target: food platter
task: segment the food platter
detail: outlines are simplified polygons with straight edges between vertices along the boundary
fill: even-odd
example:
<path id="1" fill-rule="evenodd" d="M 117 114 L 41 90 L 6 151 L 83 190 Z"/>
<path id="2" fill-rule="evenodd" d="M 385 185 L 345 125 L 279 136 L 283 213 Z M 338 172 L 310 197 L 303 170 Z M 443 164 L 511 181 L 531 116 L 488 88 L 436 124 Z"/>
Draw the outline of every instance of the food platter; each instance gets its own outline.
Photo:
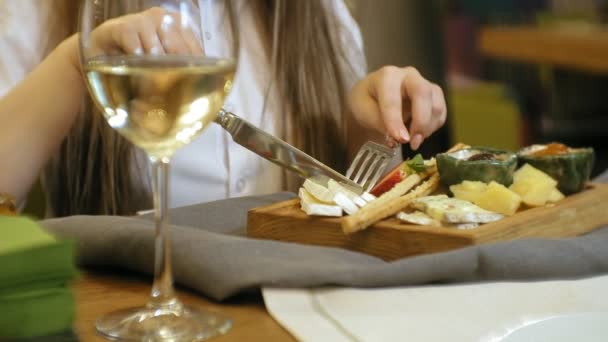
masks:
<path id="1" fill-rule="evenodd" d="M 456 230 L 440 227 L 422 226 L 404 223 L 394 218 L 384 220 L 365 230 L 352 234 L 344 234 L 341 227 L 341 218 L 330 218 L 307 216 L 300 208 L 298 199 L 284 201 L 249 211 L 247 232 L 249 237 L 313 245 L 342 248 L 372 255 L 389 261 L 411 256 L 445 251 L 480 244 L 527 238 L 561 238 L 582 235 L 608 223 L 608 184 L 591 184 L 585 191 L 566 198 L 558 204 L 552 206 L 528 209 L 510 217 L 469 230 Z"/>
<path id="2" fill-rule="evenodd" d="M 517 172 L 514 178 L 520 183 L 528 186 L 521 191 L 516 186 L 511 188 L 519 191 L 526 202 L 536 203 L 534 205 L 518 205 L 517 210 L 497 220 L 479 225 L 472 229 L 462 229 L 442 223 L 426 225 L 408 223 L 398 219 L 397 212 L 411 211 L 416 201 L 442 194 L 453 196 L 448 187 L 437 184 L 440 174 L 430 165 L 425 172 L 408 176 L 411 184 L 404 178 L 399 184 L 407 186 L 405 191 L 385 201 L 388 191 L 369 203 L 357 213 L 340 217 L 328 217 L 309 215 L 303 211 L 303 202 L 300 198 L 253 209 L 248 213 L 248 237 L 312 245 L 343 248 L 376 256 L 388 261 L 423 254 L 439 252 L 488 243 L 530 238 L 561 238 L 581 235 L 608 224 L 608 184 L 586 183 L 583 189 L 575 193 L 560 197 L 554 201 L 537 203 L 538 194 L 530 189 L 535 188 L 536 178 L 532 178 L 532 184 L 517 180 Z M 495 201 L 480 201 L 481 204 L 493 206 Z M 502 185 L 501 194 L 510 190 Z M 380 216 L 366 214 L 382 212 Z M 390 191 L 398 189 L 397 184 Z"/>

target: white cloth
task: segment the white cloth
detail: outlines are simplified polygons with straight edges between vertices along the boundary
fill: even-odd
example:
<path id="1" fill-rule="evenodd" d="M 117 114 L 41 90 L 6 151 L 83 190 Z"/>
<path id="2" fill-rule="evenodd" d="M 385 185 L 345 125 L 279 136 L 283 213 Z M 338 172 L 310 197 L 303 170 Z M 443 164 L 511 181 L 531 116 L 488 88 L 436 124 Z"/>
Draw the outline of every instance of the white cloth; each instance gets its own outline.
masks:
<path id="1" fill-rule="evenodd" d="M 598 312 L 608 312 L 608 296 L 604 295 L 608 282 L 608 275 L 580 280 L 528 282 L 505 282 L 459 285 L 447 285 L 378 289 L 333 288 L 321 289 L 283 289 L 263 288 L 263 294 L 266 308 L 274 318 L 298 340 L 321 342 L 361 341 L 464 342 L 499 342 L 510 333 L 528 325 L 557 316 Z M 586 341 L 585 331 L 580 331 L 580 340 Z M 540 338 L 533 341 L 552 341 Z"/>
<path id="2" fill-rule="evenodd" d="M 5 94 L 20 81 L 44 58 L 51 40 L 49 27 L 57 25 L 57 19 L 53 14 L 53 1 L 27 0 L 0 0 L 0 96 Z"/>
<path id="3" fill-rule="evenodd" d="M 279 167 L 265 160 L 233 142 L 229 134 L 223 131 L 218 125 L 212 124 L 199 137 L 176 153 L 172 160 L 170 206 L 175 207 L 225 198 L 272 193 L 282 190 L 282 172 Z M 242 6 L 239 15 L 239 22 L 241 34 L 239 64 L 233 88 L 224 107 L 271 134 L 284 138 L 281 119 L 286 113 L 280 113 L 276 93 L 271 90 L 265 112 L 263 112 L 265 93 L 270 81 L 270 65 L 268 61 L 249 6 Z M 365 60 L 361 58 L 363 47 L 360 31 L 343 0 L 332 0 L 332 8 L 344 29 L 345 34 L 352 35 L 343 41 L 355 42 L 356 47 L 348 46 L 360 52 L 349 55 L 357 60 L 348 61 L 354 65 L 359 76 L 365 71 Z M 206 46 L 217 48 L 222 40 L 222 30 L 203 21 L 205 42 Z M 199 0 L 200 8 L 218 11 L 218 0 Z M 202 19 L 210 17 L 203 14 Z"/>

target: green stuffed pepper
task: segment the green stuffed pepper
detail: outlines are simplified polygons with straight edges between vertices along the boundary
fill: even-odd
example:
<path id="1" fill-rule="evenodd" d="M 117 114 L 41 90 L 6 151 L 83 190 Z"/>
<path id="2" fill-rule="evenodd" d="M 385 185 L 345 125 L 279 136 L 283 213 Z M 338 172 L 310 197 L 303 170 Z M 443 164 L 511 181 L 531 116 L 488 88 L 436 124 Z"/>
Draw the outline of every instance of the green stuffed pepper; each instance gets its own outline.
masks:
<path id="1" fill-rule="evenodd" d="M 562 144 L 555 143 L 544 145 L 532 145 L 521 150 L 518 154 L 519 161 L 522 165 L 527 163 L 544 172 L 553 178 L 558 182 L 558 188 L 563 194 L 567 195 L 579 192 L 583 190 L 590 177 L 594 161 L 594 150 L 591 148 L 571 148 Z"/>
<path id="2" fill-rule="evenodd" d="M 471 147 L 457 151 L 438 154 L 436 158 L 438 171 L 440 175 L 441 182 L 447 187 L 455 184 L 459 184 L 463 181 L 467 180 L 488 183 L 492 181 L 508 186 L 513 182 L 513 175 L 517 165 L 517 154 L 508 151 L 483 147 Z"/>

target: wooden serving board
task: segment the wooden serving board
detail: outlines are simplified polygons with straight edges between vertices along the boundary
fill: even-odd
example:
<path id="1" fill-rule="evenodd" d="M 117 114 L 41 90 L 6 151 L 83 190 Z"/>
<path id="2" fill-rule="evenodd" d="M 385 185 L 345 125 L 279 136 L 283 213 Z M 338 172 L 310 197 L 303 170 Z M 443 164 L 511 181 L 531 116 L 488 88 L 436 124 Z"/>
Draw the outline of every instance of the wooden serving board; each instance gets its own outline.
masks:
<path id="1" fill-rule="evenodd" d="M 248 214 L 248 225 L 247 229 L 249 237 L 305 244 L 343 248 L 376 256 L 388 261 L 416 255 L 445 251 L 479 244 L 527 238 L 561 238 L 581 235 L 608 224 L 608 184 L 592 184 L 581 193 L 569 196 L 552 206 L 525 209 L 510 217 L 469 230 L 458 230 L 453 228 L 422 226 L 404 223 L 394 218 L 384 220 L 363 231 L 348 235 L 342 232 L 340 222 L 341 218 L 308 217 L 300 208 L 299 199 L 290 200 L 250 210 Z"/>

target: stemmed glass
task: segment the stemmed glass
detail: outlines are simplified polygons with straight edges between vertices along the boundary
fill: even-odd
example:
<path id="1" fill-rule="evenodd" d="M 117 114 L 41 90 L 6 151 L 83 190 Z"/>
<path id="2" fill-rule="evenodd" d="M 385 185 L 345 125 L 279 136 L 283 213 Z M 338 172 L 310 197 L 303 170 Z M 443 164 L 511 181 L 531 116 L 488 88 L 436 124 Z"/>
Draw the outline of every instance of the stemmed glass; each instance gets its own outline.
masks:
<path id="1" fill-rule="evenodd" d="M 149 302 L 143 307 L 123 310 L 105 315 L 96 322 L 96 329 L 106 337 L 122 340 L 186 341 L 201 340 L 227 331 L 231 326 L 231 321 L 223 317 L 183 305 L 175 296 L 171 268 L 167 205 L 168 201 L 168 175 L 170 159 L 174 152 L 200 134 L 215 118 L 229 92 L 236 69 L 238 42 L 230 1 L 221 2 L 186 0 L 83 0 L 80 21 L 80 48 L 82 65 L 89 91 L 110 126 L 147 153 L 152 165 L 153 194 L 156 226 L 155 243 L 154 281 Z M 210 32 L 222 32 L 222 36 L 209 39 Z"/>

